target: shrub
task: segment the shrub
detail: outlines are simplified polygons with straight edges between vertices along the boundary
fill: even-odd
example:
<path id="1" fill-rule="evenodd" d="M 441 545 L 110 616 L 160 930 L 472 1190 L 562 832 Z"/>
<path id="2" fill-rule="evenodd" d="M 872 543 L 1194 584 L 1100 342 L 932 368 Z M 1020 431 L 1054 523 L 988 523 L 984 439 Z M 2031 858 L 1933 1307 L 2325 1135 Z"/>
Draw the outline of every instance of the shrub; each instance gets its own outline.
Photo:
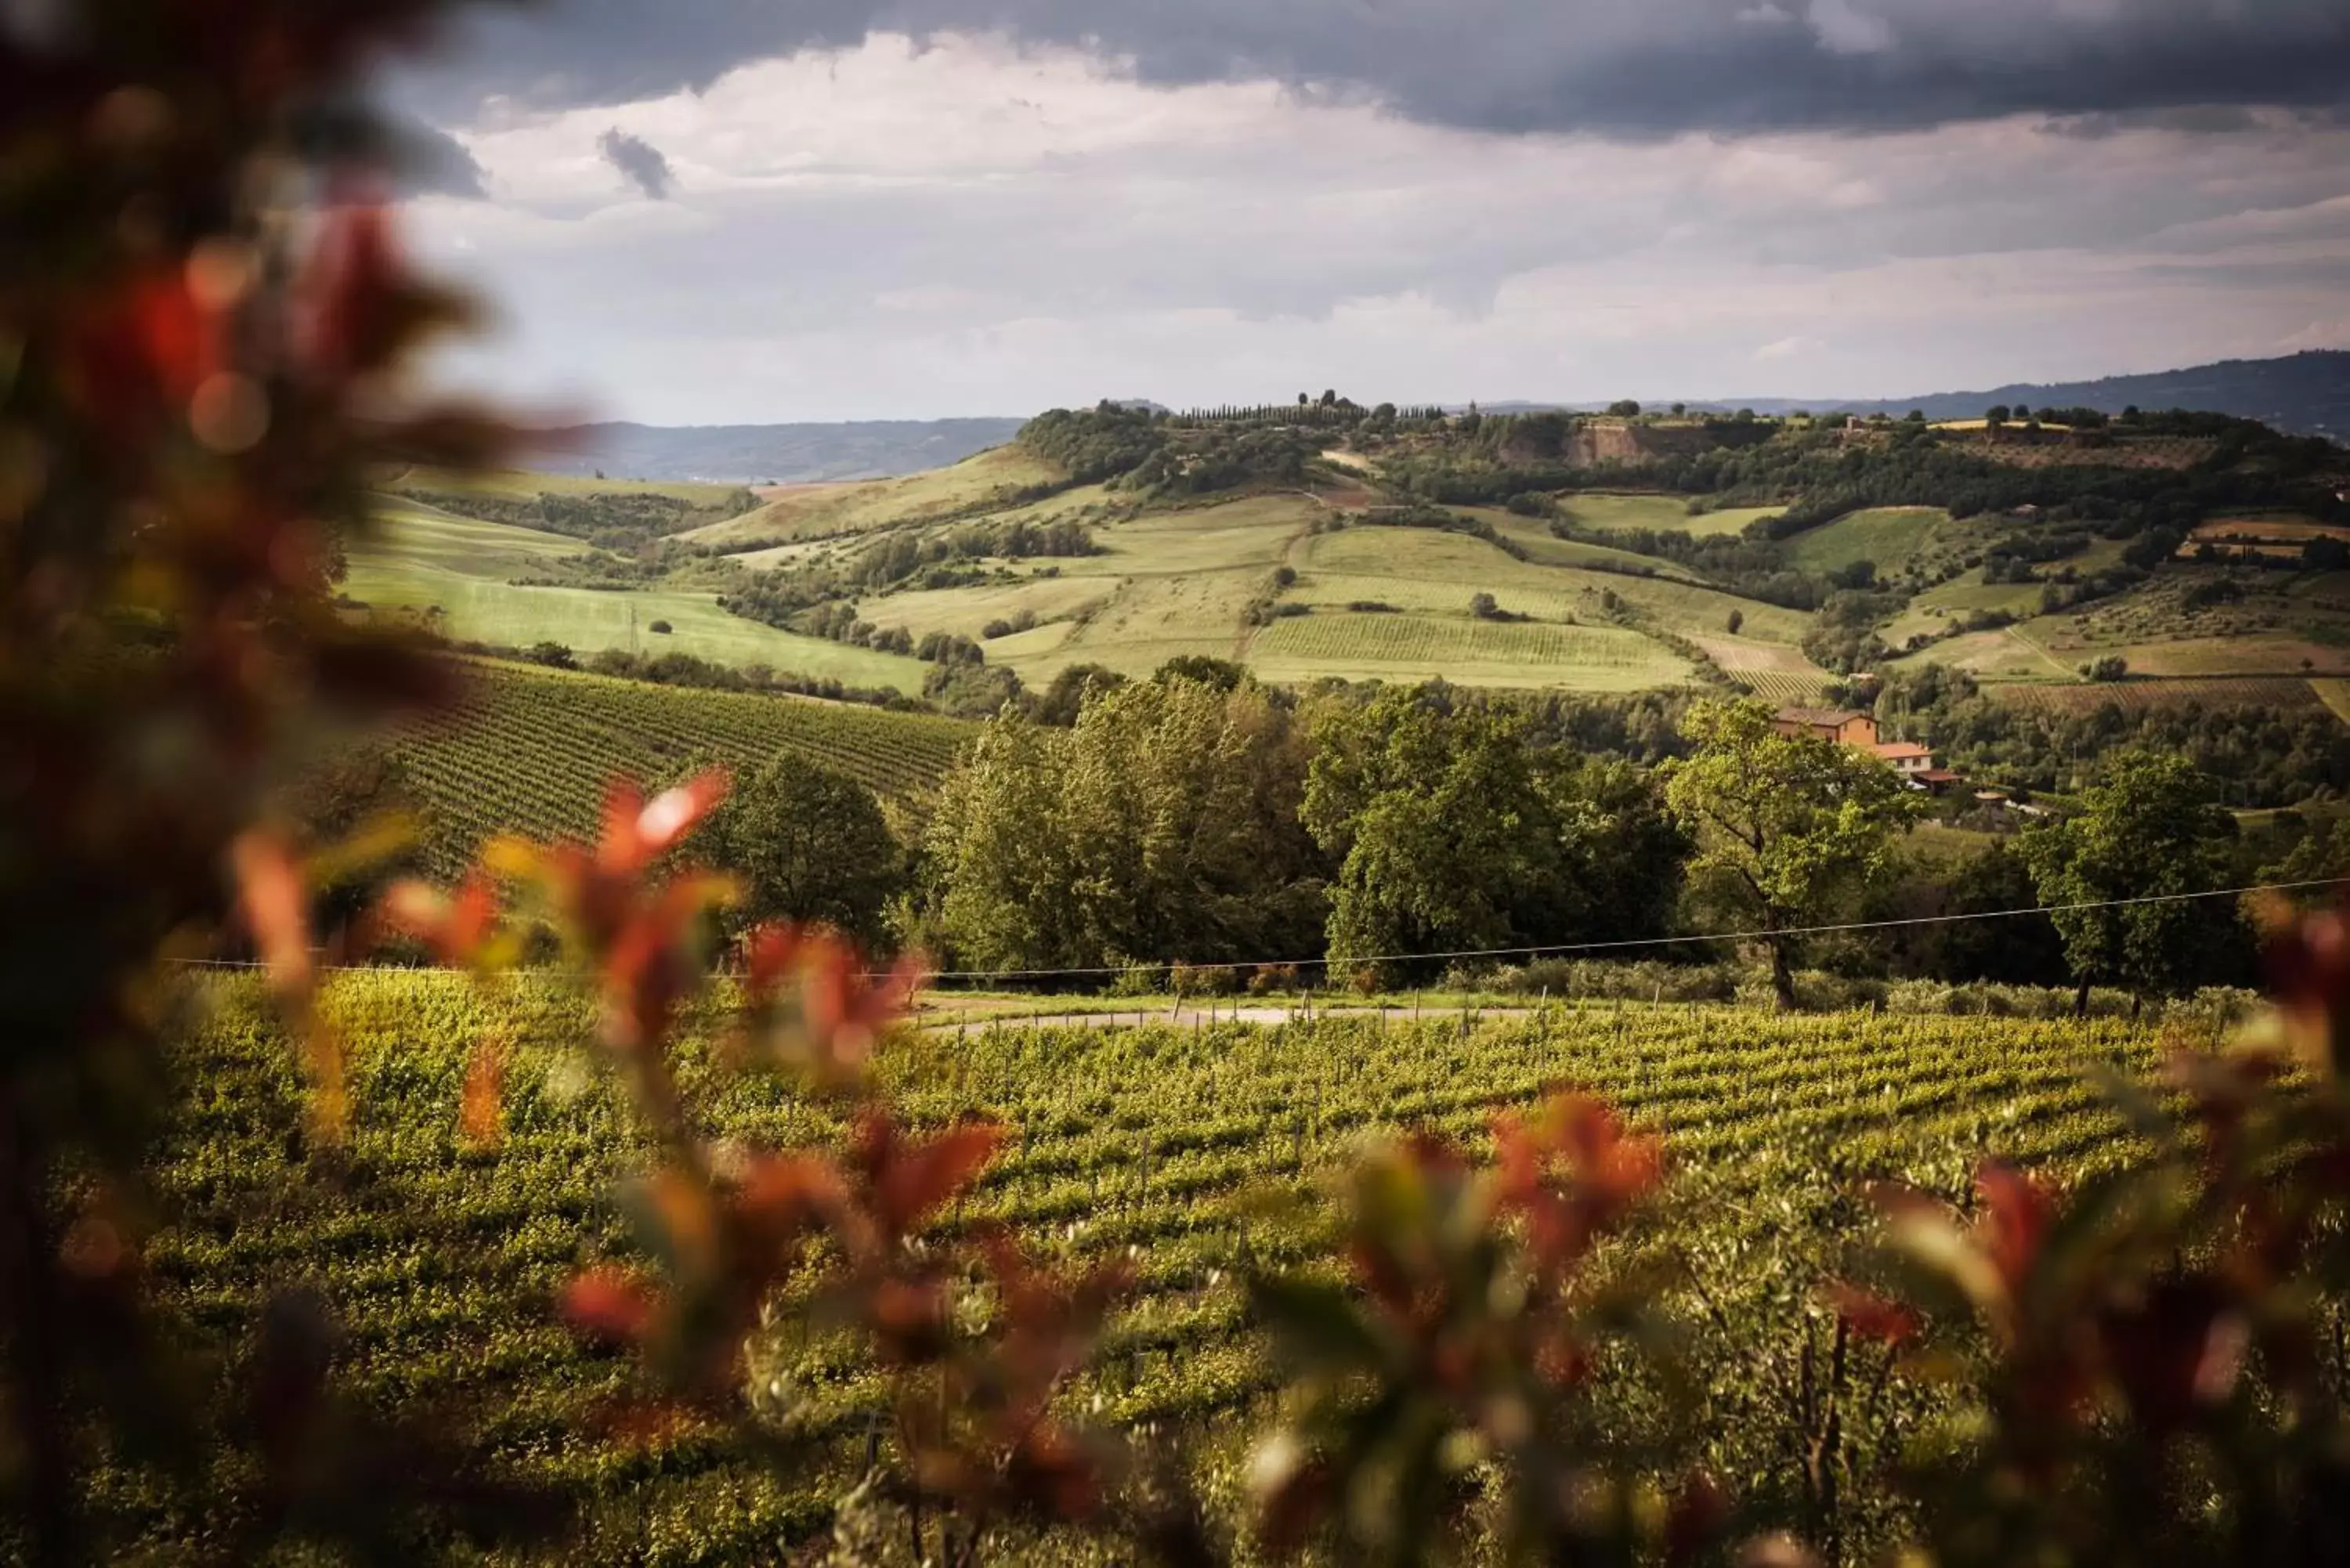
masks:
<path id="1" fill-rule="evenodd" d="M 648 631 L 657 635 L 670 635 L 674 629 L 670 620 L 657 618 L 649 623 Z"/>
<path id="2" fill-rule="evenodd" d="M 1298 968 L 1295 964 L 1259 965 L 1249 976 L 1247 989 L 1251 994 L 1259 996 L 1295 992 L 1299 987 L 1300 979 Z"/>

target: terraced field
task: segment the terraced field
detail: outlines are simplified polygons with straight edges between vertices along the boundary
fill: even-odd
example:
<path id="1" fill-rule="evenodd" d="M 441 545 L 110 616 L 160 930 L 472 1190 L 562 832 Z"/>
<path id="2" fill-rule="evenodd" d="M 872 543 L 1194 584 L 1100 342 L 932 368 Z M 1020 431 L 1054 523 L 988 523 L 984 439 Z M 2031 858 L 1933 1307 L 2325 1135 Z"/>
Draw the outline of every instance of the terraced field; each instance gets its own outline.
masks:
<path id="1" fill-rule="evenodd" d="M 1564 1082 L 1600 1092 L 1668 1142 L 1675 1170 L 1653 1240 L 1679 1262 L 1665 1308 L 1703 1323 L 1714 1398 L 1742 1401 L 1719 1454 L 1748 1488 L 1776 1483 L 1803 1451 L 1773 1383 L 1794 1370 L 1787 1303 L 1808 1300 L 1854 1222 L 1857 1183 L 1892 1177 L 1955 1195 L 1984 1153 L 2073 1171 L 2130 1158 L 2130 1143 L 2083 1080 L 2091 1065 L 2145 1065 L 2157 1033 L 2116 1023 L 1769 1014 L 1724 1009 L 1591 1005 L 1472 1026 L 1464 1017 L 1413 1025 L 1342 1017 L 1271 1028 L 993 1029 L 893 1044 L 880 1065 L 904 1116 L 928 1127 L 982 1113 L 1014 1130 L 961 1222 L 1003 1220 L 1036 1253 L 1076 1261 L 1130 1255 L 1137 1283 L 1073 1400 L 1118 1428 L 1171 1422 L 1232 1451 L 1244 1443 L 1270 1379 L 1239 1283 L 1245 1269 L 1316 1265 L 1330 1245 L 1321 1178 L 1370 1137 L 1434 1130 L 1482 1149 L 1488 1117 Z M 357 1397 L 390 1407 L 462 1410 L 484 1467 L 554 1487 L 580 1538 L 540 1558 L 575 1567 L 774 1563 L 802 1549 L 849 1484 L 879 1386 L 868 1369 L 831 1344 L 771 1345 L 765 1353 L 806 1428 L 836 1435 L 832 1459 L 777 1472 L 740 1445 L 690 1428 L 615 1441 L 596 1417 L 628 1374 L 555 1326 L 548 1300 L 575 1270 L 629 1250 L 612 1186 L 637 1160 L 609 1091 L 559 1043 L 588 1033 L 586 1004 L 554 981 L 524 981 L 504 1012 L 452 974 L 379 972 L 334 978 L 323 1011 L 350 1044 L 353 1143 L 333 1175 L 304 1158 L 295 1058 L 255 982 L 204 981 L 178 1064 L 191 1090 L 154 1176 L 172 1219 L 145 1253 L 163 1298 L 230 1349 L 249 1331 L 267 1291 L 297 1280 L 317 1292 L 345 1326 L 338 1367 Z M 715 1079 L 699 1031 L 679 1052 L 689 1089 L 727 1136 L 827 1143 L 841 1136 L 837 1113 L 763 1079 Z M 102 1513 L 123 1555 L 214 1529 L 202 1490 L 178 1499 L 116 1473 L 101 1490 Z M 505 1138 L 487 1152 L 460 1147 L 454 1117 L 473 1041 L 494 1024 L 516 1042 L 505 1073 Z M 1284 1192 L 1306 1199 L 1284 1212 L 1265 1200 Z"/>
<path id="2" fill-rule="evenodd" d="M 406 786 L 428 817 L 428 867 L 436 877 L 453 878 L 489 834 L 509 830 L 540 837 L 591 836 L 608 779 L 623 772 L 650 783 L 667 782 L 699 760 L 753 768 L 784 753 L 809 757 L 860 779 L 904 813 L 918 814 L 972 728 L 959 721 L 795 698 L 664 687 L 525 666 L 471 661 L 462 698 L 450 711 L 405 724 L 389 743 Z"/>

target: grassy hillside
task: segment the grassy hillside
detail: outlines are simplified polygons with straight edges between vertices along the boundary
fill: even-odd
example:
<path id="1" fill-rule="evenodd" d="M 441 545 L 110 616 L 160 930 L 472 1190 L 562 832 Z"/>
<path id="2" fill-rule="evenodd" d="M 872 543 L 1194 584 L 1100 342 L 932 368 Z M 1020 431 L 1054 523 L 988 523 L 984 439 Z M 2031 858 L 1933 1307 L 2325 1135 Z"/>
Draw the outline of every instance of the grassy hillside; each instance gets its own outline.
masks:
<path id="1" fill-rule="evenodd" d="M 704 526 L 682 536 L 695 543 L 731 548 L 867 531 L 889 524 L 923 520 L 978 506 L 1036 486 L 1056 483 L 1066 477 L 1061 471 L 1014 445 L 987 451 L 946 468 L 885 480 L 762 488 L 763 505 L 740 516 Z"/>
<path id="2" fill-rule="evenodd" d="M 522 648 L 544 640 L 563 644 L 583 657 L 605 649 L 657 652 L 672 649 L 730 665 L 764 664 L 777 670 L 861 687 L 919 691 L 925 669 L 914 659 L 795 634 L 728 614 L 717 607 L 715 592 L 658 582 L 616 588 L 517 583 L 515 579 L 561 573 L 562 563 L 583 557 L 588 545 L 561 535 L 460 516 L 401 498 L 380 508 L 381 531 L 350 551 L 343 594 L 371 613 L 417 621 L 452 639 Z"/>
<path id="3" fill-rule="evenodd" d="M 462 868 L 484 836 L 512 830 L 539 836 L 590 835 L 608 779 L 623 773 L 654 784 L 674 778 L 695 758 L 754 768 L 784 754 L 808 757 L 862 780 L 904 814 L 916 816 L 971 729 L 959 721 L 803 699 L 674 688 L 500 662 L 468 660 L 462 697 L 451 711 L 409 722 L 389 746 L 403 786 L 427 817 L 429 866 L 444 878 Z"/>
<path id="4" fill-rule="evenodd" d="M 1812 701 L 1849 671 L 1947 662 L 1991 683 L 2077 683 L 2085 663 L 2119 656 L 2140 680 L 2350 674 L 2350 575 L 2306 569 L 2302 546 L 2350 535 L 2324 454 L 2253 427 L 2192 414 L 2002 434 L 2061 463 L 2005 462 L 1984 430 L 1831 421 L 1585 420 L 1541 412 L 1469 421 L 1422 409 L 1384 420 L 1346 404 L 1232 410 L 1167 420 L 1114 408 L 1044 415 L 1014 441 L 940 470 L 888 480 L 742 491 L 497 475 L 453 495 L 435 475 L 408 475 L 390 535 L 354 556 L 348 593 L 373 607 L 425 612 L 450 636 L 512 646 L 546 639 L 575 649 L 674 648 L 714 661 L 910 691 L 930 688 L 966 712 L 1001 701 L 1000 685 L 957 685 L 909 653 L 951 659 L 970 646 L 1032 688 L 1077 662 L 1142 675 L 1180 654 L 1240 659 L 1271 680 L 1451 679 L 1507 688 L 1607 692 L 1689 683 L 1705 659 L 1771 700 Z M 2187 466 L 2156 461 L 2181 441 L 2210 449 Z M 2261 552 L 2262 562 L 2212 563 L 2211 550 Z M 2247 577 L 2222 590 L 2209 587 L 2225 565 Z"/>
<path id="5" fill-rule="evenodd" d="M 509 470 L 456 475 L 428 468 L 411 467 L 385 476 L 379 483 L 389 493 L 413 495 L 467 493 L 512 500 L 529 500 L 545 494 L 577 498 L 608 495 L 670 498 L 695 510 L 721 509 L 743 493 L 741 485 L 704 482 L 610 479 L 523 470 Z"/>
<path id="6" fill-rule="evenodd" d="M 1750 524 L 1778 510 L 1770 506 L 1736 506 L 1690 513 L 1690 496 L 1669 493 L 1625 493 L 1582 492 L 1561 500 L 1561 514 L 1568 522 L 1585 528 L 1604 531 L 1648 529 L 1683 532 L 1694 535 L 1737 535 Z"/>
<path id="7" fill-rule="evenodd" d="M 2350 675 L 2350 605 L 2322 590 L 2323 578 L 2296 580 L 2285 574 L 2180 566 L 2125 592 L 2052 614 L 2032 615 L 2012 626 L 1958 636 L 1908 656 L 1908 660 L 1949 663 L 1986 680 L 2075 681 L 2080 664 L 2110 655 L 2125 658 L 2133 675 L 2163 678 Z"/>
<path id="8" fill-rule="evenodd" d="M 1937 508 L 1920 507 L 1866 508 L 1796 535 L 1788 542 L 1788 556 L 1798 567 L 1816 572 L 1834 572 L 1863 560 L 1874 562 L 1880 578 L 1891 578 L 1908 566 L 1950 521 L 1948 514 Z"/>

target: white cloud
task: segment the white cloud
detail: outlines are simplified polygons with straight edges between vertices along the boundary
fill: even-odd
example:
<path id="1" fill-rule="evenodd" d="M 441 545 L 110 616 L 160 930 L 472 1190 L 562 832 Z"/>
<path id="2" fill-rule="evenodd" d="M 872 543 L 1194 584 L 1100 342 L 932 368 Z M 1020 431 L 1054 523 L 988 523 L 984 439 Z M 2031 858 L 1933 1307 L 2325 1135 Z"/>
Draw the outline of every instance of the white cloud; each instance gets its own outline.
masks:
<path id="1" fill-rule="evenodd" d="M 696 94 L 508 119 L 466 138 L 499 201 L 412 203 L 427 250 L 485 285 L 507 312 L 508 333 L 468 363 L 499 384 L 587 396 L 608 415 L 671 422 L 1024 411 L 1113 394 L 1180 403 L 1273 396 L 1330 384 L 1378 399 L 1895 395 L 2258 355 L 2345 308 L 2324 269 L 2350 258 L 2350 129 L 2230 137 L 2117 124 L 2093 137 L 2043 135 L 2039 116 L 1867 138 L 1814 133 L 1613 144 L 1585 137 L 1484 135 L 1419 125 L 1361 103 L 1303 99 L 1265 82 L 1154 88 L 1082 53 L 949 36 L 920 50 L 902 38 L 743 67 Z M 597 151 L 607 128 L 658 147 L 677 178 L 668 201 L 636 199 Z M 2245 271 L 2287 259 L 2291 275 Z"/>
<path id="2" fill-rule="evenodd" d="M 1882 55 L 1892 51 L 1896 41 L 1893 26 L 1885 16 L 1857 8 L 1853 0 L 1813 0 L 1806 16 L 1821 46 L 1831 53 L 1842 55 Z"/>
<path id="3" fill-rule="evenodd" d="M 2278 340 L 2276 350 L 2284 353 L 2328 349 L 2350 349 L 2350 314 L 2344 314 L 2328 319 L 2313 321 L 2298 330 Z"/>
<path id="4" fill-rule="evenodd" d="M 1799 336 L 1791 336 L 1775 339 L 1758 348 L 1752 356 L 1756 360 L 1767 362 L 1786 360 L 1804 355 L 1819 346 L 1812 339 Z"/>

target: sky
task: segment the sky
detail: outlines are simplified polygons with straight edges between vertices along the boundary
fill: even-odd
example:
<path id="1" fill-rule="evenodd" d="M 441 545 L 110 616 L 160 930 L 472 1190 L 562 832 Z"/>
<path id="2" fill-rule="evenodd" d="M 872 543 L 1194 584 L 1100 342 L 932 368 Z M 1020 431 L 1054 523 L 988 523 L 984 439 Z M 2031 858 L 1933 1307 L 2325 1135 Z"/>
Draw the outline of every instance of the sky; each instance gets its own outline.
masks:
<path id="1" fill-rule="evenodd" d="M 385 85 L 412 152 L 405 214 L 419 249 L 486 296 L 495 329 L 451 364 L 457 375 L 564 414 L 679 424 L 1013 414 L 1136 396 L 1179 407 L 1338 390 L 1365 402 L 1883 397 L 2137 371 L 2350 345 L 2350 0 L 545 0 L 485 15 Z"/>

